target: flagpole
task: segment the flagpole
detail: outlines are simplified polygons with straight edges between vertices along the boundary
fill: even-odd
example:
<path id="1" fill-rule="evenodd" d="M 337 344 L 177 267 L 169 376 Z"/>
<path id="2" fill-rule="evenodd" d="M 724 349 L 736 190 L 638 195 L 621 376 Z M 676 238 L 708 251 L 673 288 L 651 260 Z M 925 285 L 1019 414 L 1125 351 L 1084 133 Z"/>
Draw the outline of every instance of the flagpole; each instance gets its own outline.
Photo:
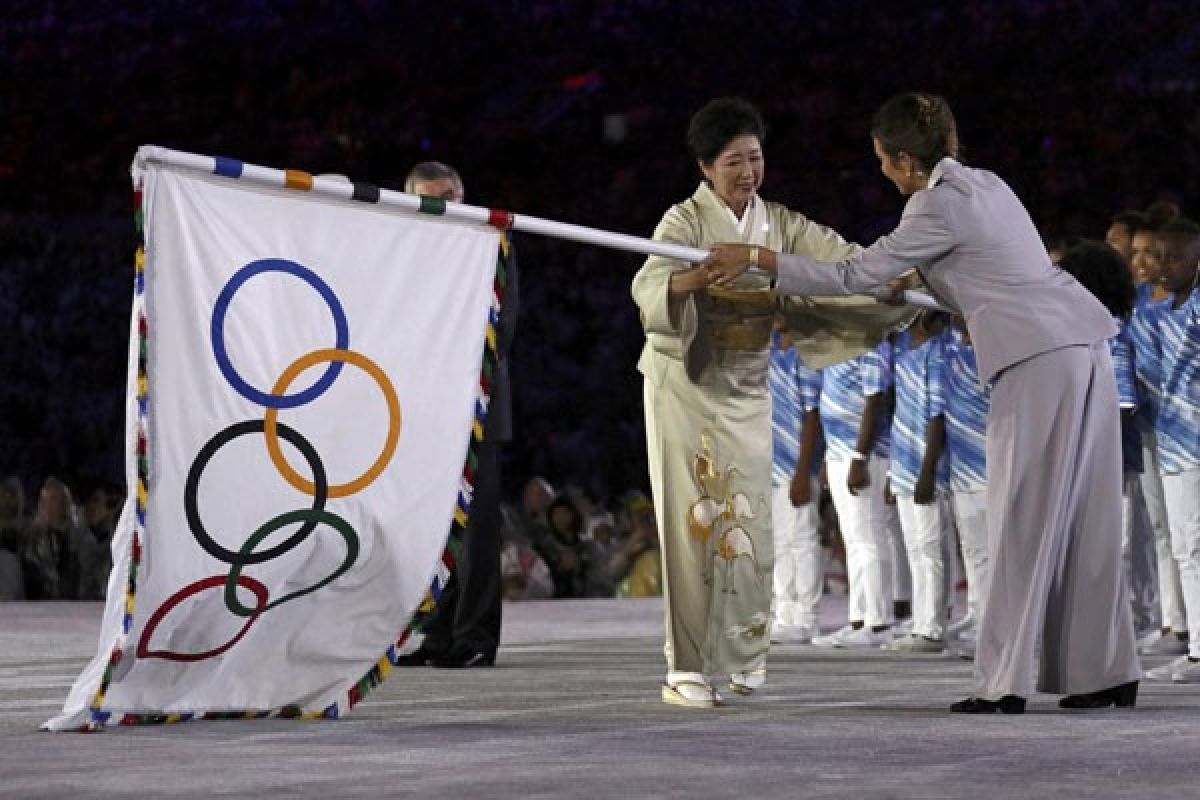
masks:
<path id="1" fill-rule="evenodd" d="M 369 184 L 332 177 L 313 176 L 297 170 L 283 170 L 250 164 L 227 158 L 201 155 L 145 144 L 138 149 L 132 169 L 136 175 L 148 163 L 156 163 L 242 181 L 270 188 L 299 190 L 340 200 L 359 201 L 412 213 L 422 213 L 601 247 L 695 263 L 707 257 L 709 250 L 696 248 L 522 214 L 480 207 L 379 188 Z M 910 305 L 939 310 L 946 310 L 925 292 L 904 291 L 904 301 Z"/>

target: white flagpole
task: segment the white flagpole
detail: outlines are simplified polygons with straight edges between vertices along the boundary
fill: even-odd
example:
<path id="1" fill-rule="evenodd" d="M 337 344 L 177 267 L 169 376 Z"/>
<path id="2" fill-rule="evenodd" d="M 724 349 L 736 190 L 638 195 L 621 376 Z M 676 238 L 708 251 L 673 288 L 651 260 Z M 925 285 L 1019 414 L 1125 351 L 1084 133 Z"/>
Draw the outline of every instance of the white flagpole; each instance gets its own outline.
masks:
<path id="1" fill-rule="evenodd" d="M 437 203 L 438 211 L 430 212 L 428 202 L 417 195 L 372 187 L 369 203 L 410 213 L 431 213 L 451 219 L 491 225 L 522 232 L 635 253 L 658 256 L 694 263 L 707 257 L 708 251 L 600 229 L 448 201 Z M 148 145 L 138 148 L 132 169 L 139 172 L 145 163 L 152 162 L 275 188 L 293 188 L 342 200 L 363 200 L 363 185 L 336 178 L 326 178 L 290 170 L 282 170 Z M 903 300 L 910 305 L 938 310 L 946 310 L 925 292 L 905 291 Z"/>

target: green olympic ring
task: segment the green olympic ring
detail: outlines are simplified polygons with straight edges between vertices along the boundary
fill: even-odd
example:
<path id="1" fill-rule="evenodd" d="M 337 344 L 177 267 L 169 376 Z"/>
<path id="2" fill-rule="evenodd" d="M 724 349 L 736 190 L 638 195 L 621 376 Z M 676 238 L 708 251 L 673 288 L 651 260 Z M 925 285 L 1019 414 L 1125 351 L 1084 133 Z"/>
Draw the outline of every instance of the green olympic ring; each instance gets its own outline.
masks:
<path id="1" fill-rule="evenodd" d="M 341 566 L 329 576 L 312 586 L 281 597 L 257 611 L 262 613 L 298 597 L 314 592 L 335 580 L 351 568 L 357 559 L 360 547 L 357 534 L 347 521 L 334 513 L 321 509 L 303 509 L 282 514 L 266 522 L 249 537 L 238 552 L 238 556 L 246 556 L 259 543 L 271 533 L 291 523 L 313 520 L 326 523 L 340 532 L 347 543 L 347 555 Z M 232 564 L 232 569 L 226 578 L 224 595 L 227 608 L 237 616 L 248 617 L 256 613 L 255 609 L 243 606 L 237 599 L 236 592 L 241 571 L 245 563 L 243 558 Z"/>

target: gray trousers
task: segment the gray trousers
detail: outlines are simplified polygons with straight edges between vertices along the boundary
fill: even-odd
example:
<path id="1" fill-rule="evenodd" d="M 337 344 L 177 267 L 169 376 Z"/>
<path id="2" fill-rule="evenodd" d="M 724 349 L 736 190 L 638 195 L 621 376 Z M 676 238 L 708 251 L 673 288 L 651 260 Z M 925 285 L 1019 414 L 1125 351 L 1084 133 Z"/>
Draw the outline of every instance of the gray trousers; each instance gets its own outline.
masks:
<path id="1" fill-rule="evenodd" d="M 1009 693 L 1027 698 L 1035 690 L 1034 661 L 1040 643 L 1041 658 L 1036 690 L 1070 695 L 1096 691 L 1141 678 L 1129 603 L 1122 572 L 1121 533 L 1122 464 L 1118 398 L 1107 344 L 1065 347 L 1036 356 L 1002 371 L 993 386 L 987 433 L 987 514 L 991 581 L 981 620 L 975 663 L 975 696 L 994 701 Z"/>

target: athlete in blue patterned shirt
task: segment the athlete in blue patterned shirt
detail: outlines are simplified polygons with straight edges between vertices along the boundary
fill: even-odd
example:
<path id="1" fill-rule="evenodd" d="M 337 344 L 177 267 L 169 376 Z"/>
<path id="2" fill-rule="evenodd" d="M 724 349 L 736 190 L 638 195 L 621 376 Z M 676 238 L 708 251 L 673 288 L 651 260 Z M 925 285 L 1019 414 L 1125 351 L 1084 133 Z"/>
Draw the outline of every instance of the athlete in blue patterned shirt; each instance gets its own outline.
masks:
<path id="1" fill-rule="evenodd" d="M 887 472 L 890 423 L 886 396 L 892 380 L 890 344 L 883 342 L 876 349 L 854 359 L 824 368 L 820 406 L 820 416 L 826 444 L 826 472 L 846 551 L 848 587 L 848 624 L 834 633 L 813 639 L 815 645 L 837 647 L 875 647 L 890 643 L 893 606 L 892 546 L 884 508 L 883 487 Z"/>
<path id="2" fill-rule="evenodd" d="M 772 403 L 773 452 L 772 487 L 772 519 L 775 552 L 774 577 L 774 610 L 771 637 L 773 642 L 807 643 L 817 634 L 817 608 L 823 589 L 823 553 L 819 541 L 819 510 L 817 476 L 819 470 L 821 373 L 806 367 L 792 347 L 788 334 L 777 330 L 772 337 L 768 374 Z"/>
<path id="3" fill-rule="evenodd" d="M 1164 226 L 1160 233 L 1163 246 L 1162 285 L 1174 294 L 1173 300 L 1160 319 L 1162 358 L 1162 393 L 1156 429 L 1158 451 L 1173 552 L 1178 563 L 1189 627 L 1189 652 L 1171 664 L 1150 672 L 1147 677 L 1187 683 L 1200 683 L 1200 292 L 1196 288 L 1200 273 L 1200 224 L 1180 218 Z"/>
<path id="4" fill-rule="evenodd" d="M 1155 427 L 1160 403 L 1162 354 L 1159 339 L 1159 318 L 1169 303 L 1169 294 L 1161 285 L 1161 249 L 1158 236 L 1160 224 L 1145 218 L 1132 229 L 1131 263 L 1136 280 L 1140 283 L 1129 327 L 1130 339 L 1134 349 L 1140 403 L 1135 419 L 1142 441 L 1142 471 L 1140 477 L 1141 496 L 1155 543 L 1161 631 L 1157 636 L 1143 639 L 1138 651 L 1147 655 L 1181 655 L 1187 652 L 1187 624 L 1178 564 L 1173 555 L 1161 474 L 1158 463 Z"/>
<path id="5" fill-rule="evenodd" d="M 923 311 L 913 324 L 896 339 L 893 350 L 895 395 L 888 490 L 897 505 L 913 583 L 913 626 L 911 634 L 894 642 L 892 649 L 903 652 L 941 652 L 944 648 L 945 619 L 950 596 L 953 568 L 945 519 L 948 473 L 945 452 L 945 411 L 946 407 L 944 315 Z"/>
<path id="6" fill-rule="evenodd" d="M 961 320 L 957 318 L 945 344 L 947 397 L 946 416 L 947 449 L 949 457 L 951 503 L 967 576 L 967 614 L 949 626 L 947 636 L 962 639 L 968 652 L 982 611 L 980 604 L 987 591 L 990 573 L 988 560 L 986 506 L 986 429 L 990 403 L 990 390 L 980 384 L 975 351 Z"/>

